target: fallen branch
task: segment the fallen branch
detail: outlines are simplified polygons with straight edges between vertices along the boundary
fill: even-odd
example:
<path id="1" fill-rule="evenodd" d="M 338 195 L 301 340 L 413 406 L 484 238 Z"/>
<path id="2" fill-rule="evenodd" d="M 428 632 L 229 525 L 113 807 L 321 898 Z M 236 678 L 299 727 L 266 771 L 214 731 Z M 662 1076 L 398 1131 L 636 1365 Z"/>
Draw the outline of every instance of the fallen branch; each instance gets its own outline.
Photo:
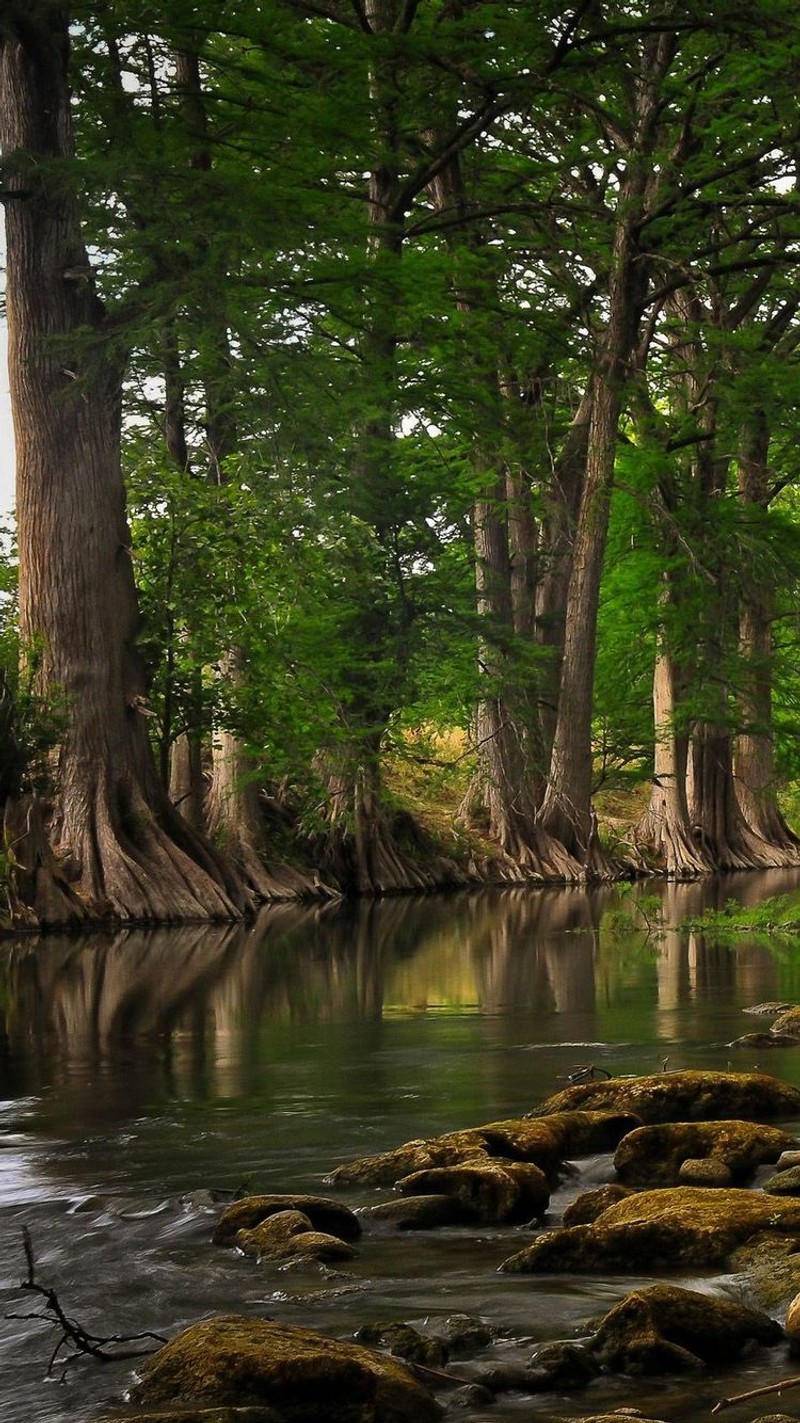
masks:
<path id="1" fill-rule="evenodd" d="M 9 1319 L 38 1321 L 60 1330 L 61 1334 L 50 1357 L 46 1376 L 51 1376 L 56 1362 L 63 1349 L 70 1346 L 74 1351 L 62 1360 L 62 1382 L 71 1363 L 81 1356 L 87 1355 L 103 1363 L 137 1358 L 153 1352 L 152 1348 L 125 1349 L 121 1348 L 109 1349 L 109 1346 L 122 1346 L 148 1340 L 162 1344 L 167 1342 L 165 1337 L 149 1331 L 129 1336 L 99 1336 L 91 1333 L 65 1313 L 55 1291 L 39 1283 L 36 1278 L 34 1254 L 29 1230 L 23 1227 L 23 1245 L 27 1268 L 26 1278 L 20 1283 L 20 1289 L 39 1295 L 45 1302 L 43 1311 L 26 1314 L 11 1313 L 4 1316 Z"/>
<path id="2" fill-rule="evenodd" d="M 765 1385 L 747 1392 L 728 1398 L 721 1399 L 711 1410 L 712 1414 L 716 1414 L 742 1402 L 773 1393 L 779 1393 L 784 1390 L 800 1386 L 800 1376 L 794 1376 L 769 1385 Z"/>

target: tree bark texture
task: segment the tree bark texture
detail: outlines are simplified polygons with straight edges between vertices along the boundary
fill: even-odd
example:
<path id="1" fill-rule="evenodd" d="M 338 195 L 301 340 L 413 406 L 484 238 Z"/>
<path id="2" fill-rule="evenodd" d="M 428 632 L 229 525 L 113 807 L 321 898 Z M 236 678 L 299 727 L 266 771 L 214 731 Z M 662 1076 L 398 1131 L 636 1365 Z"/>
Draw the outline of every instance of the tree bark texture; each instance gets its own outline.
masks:
<path id="1" fill-rule="evenodd" d="M 778 806 L 772 728 L 773 619 L 775 610 L 774 577 L 770 569 L 758 565 L 742 570 L 739 612 L 739 645 L 744 677 L 739 693 L 739 707 L 743 728 L 736 740 L 734 751 L 735 787 L 740 807 L 748 826 L 774 849 L 776 863 L 795 864 L 800 862 L 800 841 L 789 828 Z M 768 467 L 769 431 L 763 412 L 755 412 L 742 433 L 742 446 L 739 463 L 739 494 L 744 505 L 766 510 L 771 496 Z"/>
<path id="2" fill-rule="evenodd" d="M 119 453 L 123 356 L 96 295 L 68 166 L 73 154 L 67 74 L 68 18 L 54 7 L 32 14 L 21 6 L 6 24 L 0 50 L 0 145 L 9 166 L 7 212 L 9 365 L 17 450 L 17 513 L 19 534 L 21 635 L 44 694 L 61 699 L 68 720 L 58 764 L 58 849 L 78 891 L 93 914 L 149 922 L 233 916 L 242 902 L 238 883 L 214 852 L 176 815 L 159 783 L 147 737 L 142 676 L 135 648 L 137 608 Z"/>

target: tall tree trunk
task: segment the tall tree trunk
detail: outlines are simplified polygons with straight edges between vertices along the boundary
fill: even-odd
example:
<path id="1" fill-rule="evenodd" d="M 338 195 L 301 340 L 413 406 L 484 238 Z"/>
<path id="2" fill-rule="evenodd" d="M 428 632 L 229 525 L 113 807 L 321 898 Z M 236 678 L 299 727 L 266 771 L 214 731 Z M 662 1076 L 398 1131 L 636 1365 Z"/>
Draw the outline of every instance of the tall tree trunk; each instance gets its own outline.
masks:
<path id="1" fill-rule="evenodd" d="M 9 366 L 17 448 L 17 507 L 20 559 L 20 620 L 22 641 L 37 664 L 42 693 L 62 699 L 67 719 L 58 765 L 58 847 L 78 892 L 93 914 L 152 921 L 233 916 L 244 902 L 240 885 L 222 859 L 175 814 L 158 779 L 147 737 L 142 676 L 135 650 L 137 610 L 120 463 L 120 420 L 123 359 L 95 293 L 75 195 L 64 166 L 73 156 L 67 66 L 69 38 L 67 13 L 50 7 L 34 12 L 20 4 L 5 21 L 0 51 L 0 144 L 9 166 L 7 211 Z"/>
<path id="2" fill-rule="evenodd" d="M 659 636 L 654 669 L 653 696 L 655 741 L 653 782 L 649 806 L 635 828 L 633 838 L 638 848 L 647 852 L 649 861 L 670 880 L 691 879 L 711 871 L 713 865 L 704 852 L 693 831 L 689 815 L 686 788 L 688 737 L 676 729 L 675 718 L 678 707 L 677 688 L 678 672 L 662 631 Z M 666 602 L 671 594 L 666 588 L 661 601 Z"/>
<path id="3" fill-rule="evenodd" d="M 774 757 L 772 699 L 773 641 L 772 630 L 775 608 L 774 579 L 770 570 L 757 566 L 743 571 L 740 590 L 739 636 L 743 678 L 739 693 L 739 709 L 744 729 L 736 739 L 734 754 L 734 776 L 739 804 L 748 826 L 773 848 L 776 864 L 800 863 L 800 841 L 789 828 L 778 806 Z M 770 498 L 768 459 L 770 434 L 764 413 L 756 411 L 743 431 L 739 470 L 739 493 L 743 504 L 766 511 Z"/>

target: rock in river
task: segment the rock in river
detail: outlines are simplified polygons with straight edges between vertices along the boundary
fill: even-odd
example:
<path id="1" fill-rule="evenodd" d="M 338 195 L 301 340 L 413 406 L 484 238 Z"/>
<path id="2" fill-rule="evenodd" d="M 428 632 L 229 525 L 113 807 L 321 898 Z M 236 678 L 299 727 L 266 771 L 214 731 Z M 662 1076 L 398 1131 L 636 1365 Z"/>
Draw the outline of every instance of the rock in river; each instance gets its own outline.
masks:
<path id="1" fill-rule="evenodd" d="M 314 1230 L 310 1218 L 301 1211 L 285 1210 L 272 1214 L 252 1229 L 242 1229 L 236 1234 L 235 1243 L 246 1254 L 255 1256 L 259 1261 L 267 1259 L 277 1260 L 304 1259 L 328 1263 L 352 1259 L 356 1252 L 352 1245 L 336 1236 Z"/>
<path id="2" fill-rule="evenodd" d="M 556 1183 L 567 1157 L 613 1150 L 625 1134 L 642 1123 L 639 1118 L 627 1111 L 601 1110 L 561 1112 L 547 1116 L 499 1121 L 433 1138 L 410 1141 L 392 1150 L 346 1163 L 335 1170 L 328 1179 L 335 1185 L 393 1186 L 402 1178 L 418 1172 L 453 1166 L 486 1158 L 535 1164 L 543 1171 L 550 1186 Z"/>
<path id="3" fill-rule="evenodd" d="M 433 1423 L 441 1417 L 441 1407 L 405 1366 L 395 1359 L 354 1344 L 341 1343 L 309 1330 L 244 1316 L 220 1316 L 191 1326 L 142 1364 L 140 1380 L 130 1392 L 134 1404 L 222 1407 L 227 1405 L 272 1409 L 284 1423 L 392 1423 Z"/>
<path id="4" fill-rule="evenodd" d="M 641 1127 L 629 1133 L 620 1143 L 614 1156 L 614 1166 L 621 1181 L 628 1186 L 657 1187 L 677 1184 L 682 1164 L 688 1159 L 707 1158 L 728 1168 L 730 1175 L 727 1182 L 714 1181 L 716 1185 L 739 1183 L 753 1176 L 757 1167 L 767 1162 L 776 1162 L 783 1151 L 796 1146 L 796 1138 L 778 1128 L 729 1119 L 723 1121 L 666 1123 Z"/>
<path id="5" fill-rule="evenodd" d="M 536 1118 L 579 1110 L 595 1111 L 613 1109 L 635 1113 L 646 1124 L 682 1121 L 710 1121 L 730 1118 L 753 1121 L 781 1117 L 800 1117 L 800 1090 L 769 1075 L 756 1073 L 677 1071 L 630 1078 L 621 1078 L 576 1084 L 550 1097 L 531 1114 Z"/>
<path id="6" fill-rule="evenodd" d="M 452 1166 L 419 1171 L 401 1179 L 397 1186 L 404 1195 L 439 1193 L 455 1198 L 473 1220 L 483 1223 L 516 1223 L 541 1218 L 547 1209 L 550 1193 L 544 1173 L 535 1164 L 489 1158 L 469 1161 Z"/>
<path id="7" fill-rule="evenodd" d="M 505 1260 L 499 1268 L 508 1272 L 557 1273 L 573 1271 L 583 1273 L 655 1271 L 680 1267 L 724 1266 L 735 1249 L 756 1236 L 800 1243 L 800 1201 L 741 1189 L 708 1190 L 703 1188 L 676 1187 L 637 1193 L 607 1209 L 592 1223 L 547 1231 L 536 1238 L 531 1245 Z"/>
<path id="8" fill-rule="evenodd" d="M 751 1343 L 768 1346 L 778 1343 L 784 1335 L 781 1326 L 766 1314 L 740 1304 L 666 1284 L 658 1284 L 633 1291 L 607 1313 L 590 1342 L 590 1348 L 599 1364 L 613 1371 L 634 1374 L 657 1374 L 698 1369 L 710 1364 L 722 1363 L 739 1354 Z"/>
<path id="9" fill-rule="evenodd" d="M 300 1194 L 272 1194 L 246 1197 L 233 1203 L 221 1213 L 213 1239 L 215 1244 L 229 1246 L 237 1245 L 237 1234 L 243 1230 L 251 1230 L 272 1215 L 289 1210 L 302 1212 L 309 1220 L 313 1229 L 349 1242 L 357 1241 L 361 1234 L 361 1225 L 355 1213 L 341 1204 L 323 1197 Z"/>

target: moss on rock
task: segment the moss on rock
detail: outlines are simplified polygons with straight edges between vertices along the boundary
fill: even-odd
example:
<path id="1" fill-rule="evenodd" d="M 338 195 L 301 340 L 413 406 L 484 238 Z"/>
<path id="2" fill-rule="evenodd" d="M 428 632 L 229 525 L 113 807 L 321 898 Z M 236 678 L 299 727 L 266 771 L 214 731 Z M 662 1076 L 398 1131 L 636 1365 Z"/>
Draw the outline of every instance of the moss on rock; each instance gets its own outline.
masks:
<path id="1" fill-rule="evenodd" d="M 215 1244 L 223 1246 L 235 1246 L 240 1231 L 254 1229 L 271 1216 L 286 1211 L 300 1211 L 307 1217 L 311 1228 L 350 1242 L 357 1241 L 361 1234 L 361 1225 L 355 1213 L 344 1205 L 326 1198 L 301 1194 L 273 1194 L 246 1197 L 231 1204 L 221 1213 L 213 1238 Z"/>
<path id="2" fill-rule="evenodd" d="M 453 1166 L 420 1171 L 398 1181 L 398 1188 L 404 1195 L 439 1193 L 454 1197 L 474 1220 L 484 1223 L 520 1222 L 542 1217 L 549 1203 L 550 1193 L 544 1173 L 532 1163 L 487 1158 L 460 1163 Z"/>
<path id="3" fill-rule="evenodd" d="M 356 1253 L 353 1246 L 334 1235 L 314 1230 L 308 1216 L 297 1210 L 287 1210 L 272 1214 L 251 1230 L 243 1229 L 237 1233 L 235 1244 L 247 1254 L 255 1256 L 259 1261 L 267 1259 L 281 1260 L 303 1258 L 327 1263 L 352 1259 Z"/>
<path id="4" fill-rule="evenodd" d="M 737 1189 L 709 1191 L 702 1188 L 676 1187 L 637 1193 L 610 1207 L 590 1225 L 579 1225 L 548 1231 L 536 1238 L 531 1245 L 504 1261 L 500 1268 L 508 1272 L 557 1273 L 568 1271 L 592 1273 L 608 1270 L 621 1273 L 725 1264 L 735 1249 L 759 1233 L 800 1241 L 800 1202 Z"/>
<path id="5" fill-rule="evenodd" d="M 573 1226 L 593 1223 L 601 1214 L 611 1206 L 633 1194 L 632 1189 L 619 1183 L 613 1183 L 588 1190 L 579 1196 L 566 1207 L 563 1216 L 563 1226 Z"/>
<path id="6" fill-rule="evenodd" d="M 666 1284 L 657 1284 L 631 1292 L 607 1313 L 590 1342 L 590 1348 L 601 1365 L 613 1371 L 636 1374 L 658 1374 L 702 1368 L 710 1364 L 724 1363 L 753 1343 L 770 1347 L 783 1338 L 781 1326 L 766 1314 L 740 1304 Z"/>
<path id="7" fill-rule="evenodd" d="M 130 1397 L 135 1404 L 155 1405 L 264 1406 L 275 1409 L 285 1423 L 373 1423 L 435 1423 L 442 1411 L 432 1395 L 395 1359 L 354 1344 L 341 1343 L 306 1329 L 240 1316 L 222 1316 L 192 1325 L 145 1362 Z"/>
<path id="8" fill-rule="evenodd" d="M 455 1197 L 438 1194 L 431 1194 L 388 1200 L 362 1210 L 361 1217 L 365 1222 L 392 1227 L 398 1230 L 426 1230 L 471 1223 L 475 1220 L 474 1213 Z"/>
<path id="9" fill-rule="evenodd" d="M 542 1170 L 551 1186 L 557 1182 L 566 1157 L 613 1149 L 625 1134 L 641 1123 L 640 1119 L 628 1112 L 602 1110 L 562 1112 L 546 1117 L 539 1116 L 498 1121 L 432 1138 L 407 1142 L 390 1151 L 358 1159 L 335 1168 L 327 1180 L 336 1185 L 393 1186 L 402 1178 L 421 1171 L 451 1167 L 482 1158 L 524 1162 L 536 1165 Z"/>
<path id="10" fill-rule="evenodd" d="M 682 1163 L 691 1158 L 708 1158 L 727 1167 L 735 1184 L 751 1178 L 760 1164 L 777 1161 L 782 1151 L 792 1148 L 796 1144 L 794 1136 L 775 1127 L 728 1119 L 708 1122 L 680 1122 L 643 1126 L 631 1132 L 619 1143 L 614 1158 L 614 1168 L 625 1185 L 651 1187 L 677 1184 Z"/>
<path id="11" fill-rule="evenodd" d="M 769 1075 L 758 1073 L 679 1071 L 577 1084 L 550 1097 L 533 1112 L 535 1118 L 564 1112 L 611 1109 L 635 1113 L 646 1124 L 682 1121 L 706 1121 L 726 1119 L 757 1121 L 779 1117 L 800 1117 L 800 1090 Z"/>

